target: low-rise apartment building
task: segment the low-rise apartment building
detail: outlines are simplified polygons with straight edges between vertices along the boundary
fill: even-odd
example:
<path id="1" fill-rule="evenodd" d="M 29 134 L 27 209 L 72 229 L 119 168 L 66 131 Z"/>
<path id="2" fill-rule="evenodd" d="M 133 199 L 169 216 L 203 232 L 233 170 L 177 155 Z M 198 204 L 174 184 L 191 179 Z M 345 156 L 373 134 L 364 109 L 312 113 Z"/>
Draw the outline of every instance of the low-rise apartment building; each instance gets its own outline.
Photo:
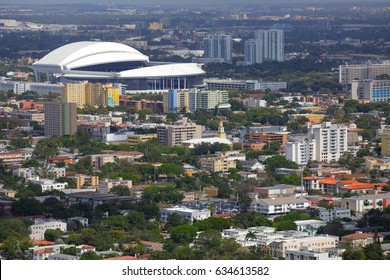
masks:
<path id="1" fill-rule="evenodd" d="M 276 215 L 285 214 L 291 211 L 296 210 L 301 210 L 305 209 L 310 206 L 308 201 L 302 197 L 288 196 L 290 197 L 279 197 L 267 199 L 253 199 L 251 205 L 251 209 L 256 212 L 260 214 L 269 215 Z"/>
<path id="2" fill-rule="evenodd" d="M 172 208 L 164 208 L 160 209 L 161 219 L 161 221 L 165 223 L 168 221 L 168 217 L 172 214 L 175 213 L 181 216 L 191 224 L 192 224 L 195 219 L 198 220 L 203 220 L 208 218 L 212 215 L 209 209 L 196 210 L 187 208 L 185 207 L 174 207 Z"/>
<path id="3" fill-rule="evenodd" d="M 37 219 L 33 222 L 35 223 L 29 227 L 31 233 L 30 234 L 30 238 L 34 240 L 44 240 L 44 234 L 46 230 L 50 229 L 55 230 L 55 229 L 59 229 L 64 232 L 68 231 L 67 230 L 67 224 L 61 221 L 56 220 L 52 219 Z"/>
<path id="4" fill-rule="evenodd" d="M 269 246 L 270 250 L 270 254 L 275 258 L 285 258 L 287 250 L 296 249 L 300 249 L 304 247 L 309 247 L 317 251 L 324 251 L 327 249 L 333 249 L 337 247 L 338 243 L 339 237 L 335 236 L 323 235 L 313 236 L 293 239 L 287 240 L 281 240 L 272 242 Z"/>

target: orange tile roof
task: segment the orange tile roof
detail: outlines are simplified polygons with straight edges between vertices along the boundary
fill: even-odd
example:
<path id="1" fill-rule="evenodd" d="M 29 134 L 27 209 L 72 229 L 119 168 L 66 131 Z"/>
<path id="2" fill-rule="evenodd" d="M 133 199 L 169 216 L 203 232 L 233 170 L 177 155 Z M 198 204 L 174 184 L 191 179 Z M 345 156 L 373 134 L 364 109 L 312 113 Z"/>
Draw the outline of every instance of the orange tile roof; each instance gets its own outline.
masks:
<path id="1" fill-rule="evenodd" d="M 319 181 L 319 183 L 324 184 L 330 184 L 334 185 L 339 182 L 341 181 L 330 177 L 326 177 L 328 178 L 324 178 Z"/>
<path id="2" fill-rule="evenodd" d="M 33 245 L 54 245 L 55 243 L 55 242 L 44 240 L 34 240 L 32 241 Z"/>
<path id="3" fill-rule="evenodd" d="M 308 180 L 320 180 L 324 178 L 315 177 L 312 177 L 308 176 L 310 177 L 303 177 L 303 179 Z"/>
<path id="4" fill-rule="evenodd" d="M 357 184 L 353 184 L 341 187 L 343 189 L 353 190 L 356 189 L 372 189 L 376 187 L 374 184 L 370 184 L 361 183 Z"/>
<path id="5" fill-rule="evenodd" d="M 374 234 L 372 233 L 355 233 L 347 235 L 341 237 L 343 241 L 344 240 L 350 240 L 365 239 L 374 237 Z M 378 236 L 383 236 L 381 235 L 380 235 Z"/>

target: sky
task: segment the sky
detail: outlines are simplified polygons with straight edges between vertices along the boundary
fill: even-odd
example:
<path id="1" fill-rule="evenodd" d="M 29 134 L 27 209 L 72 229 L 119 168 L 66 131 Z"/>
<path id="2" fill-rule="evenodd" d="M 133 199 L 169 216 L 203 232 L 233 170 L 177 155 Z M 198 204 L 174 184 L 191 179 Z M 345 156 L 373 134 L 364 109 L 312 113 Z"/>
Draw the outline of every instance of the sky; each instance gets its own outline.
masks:
<path id="1" fill-rule="evenodd" d="M 340 0 L 194 0 L 129 0 L 0 0 L 0 4 L 49 4 L 78 3 L 85 2 L 103 4 L 113 2 L 116 4 L 173 4 L 177 3 L 181 5 L 184 4 L 193 4 L 195 3 L 200 5 L 209 4 L 227 3 L 234 4 L 232 3 L 249 4 L 258 4 L 265 3 L 263 4 L 276 3 L 288 3 L 290 7 L 292 3 L 305 3 L 316 4 L 321 3 L 340 2 Z M 359 2 L 367 4 L 370 2 L 388 2 L 388 0 L 377 0 L 373 1 L 355 0 L 343 0 L 342 2 L 346 2 L 357 3 Z"/>

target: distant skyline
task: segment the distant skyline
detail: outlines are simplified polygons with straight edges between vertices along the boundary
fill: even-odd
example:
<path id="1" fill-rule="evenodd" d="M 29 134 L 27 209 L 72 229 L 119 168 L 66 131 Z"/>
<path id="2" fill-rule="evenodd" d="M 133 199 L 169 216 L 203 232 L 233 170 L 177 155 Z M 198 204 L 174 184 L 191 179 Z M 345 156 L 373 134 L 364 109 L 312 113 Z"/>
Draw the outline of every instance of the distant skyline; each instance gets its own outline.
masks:
<path id="1" fill-rule="evenodd" d="M 234 4 L 238 5 L 237 0 L 199 0 L 195 1 L 191 0 L 127 0 L 0 0 L 0 4 L 19 4 L 23 5 L 44 4 L 61 4 L 84 3 L 89 3 L 104 4 L 108 5 L 111 1 L 114 4 L 144 5 L 172 5 L 177 4 L 178 6 L 187 5 L 205 5 L 222 4 L 220 3 L 229 4 Z M 286 4 L 291 7 L 294 3 L 301 4 L 306 4 L 311 5 L 329 3 L 338 3 L 343 4 L 348 3 L 355 4 L 362 4 L 369 5 L 370 3 L 387 2 L 389 0 L 376 0 L 372 1 L 354 0 L 345 0 L 340 3 L 340 0 L 295 0 L 291 1 L 287 0 L 240 0 L 239 4 L 245 5 L 250 4 Z"/>

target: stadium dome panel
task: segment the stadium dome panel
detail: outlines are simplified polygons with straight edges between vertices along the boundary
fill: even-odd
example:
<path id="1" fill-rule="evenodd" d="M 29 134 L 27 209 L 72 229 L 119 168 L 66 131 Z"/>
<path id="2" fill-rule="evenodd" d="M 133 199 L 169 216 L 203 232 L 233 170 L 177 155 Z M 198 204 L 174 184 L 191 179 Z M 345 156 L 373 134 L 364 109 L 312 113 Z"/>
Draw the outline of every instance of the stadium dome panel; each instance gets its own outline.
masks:
<path id="1" fill-rule="evenodd" d="M 37 62 L 33 64 L 33 69 L 49 69 L 51 68 L 64 70 L 103 64 L 122 62 L 147 62 L 149 61 L 148 57 L 135 49 L 126 45 L 112 42 L 76 42 L 63 46 L 52 51 Z"/>

